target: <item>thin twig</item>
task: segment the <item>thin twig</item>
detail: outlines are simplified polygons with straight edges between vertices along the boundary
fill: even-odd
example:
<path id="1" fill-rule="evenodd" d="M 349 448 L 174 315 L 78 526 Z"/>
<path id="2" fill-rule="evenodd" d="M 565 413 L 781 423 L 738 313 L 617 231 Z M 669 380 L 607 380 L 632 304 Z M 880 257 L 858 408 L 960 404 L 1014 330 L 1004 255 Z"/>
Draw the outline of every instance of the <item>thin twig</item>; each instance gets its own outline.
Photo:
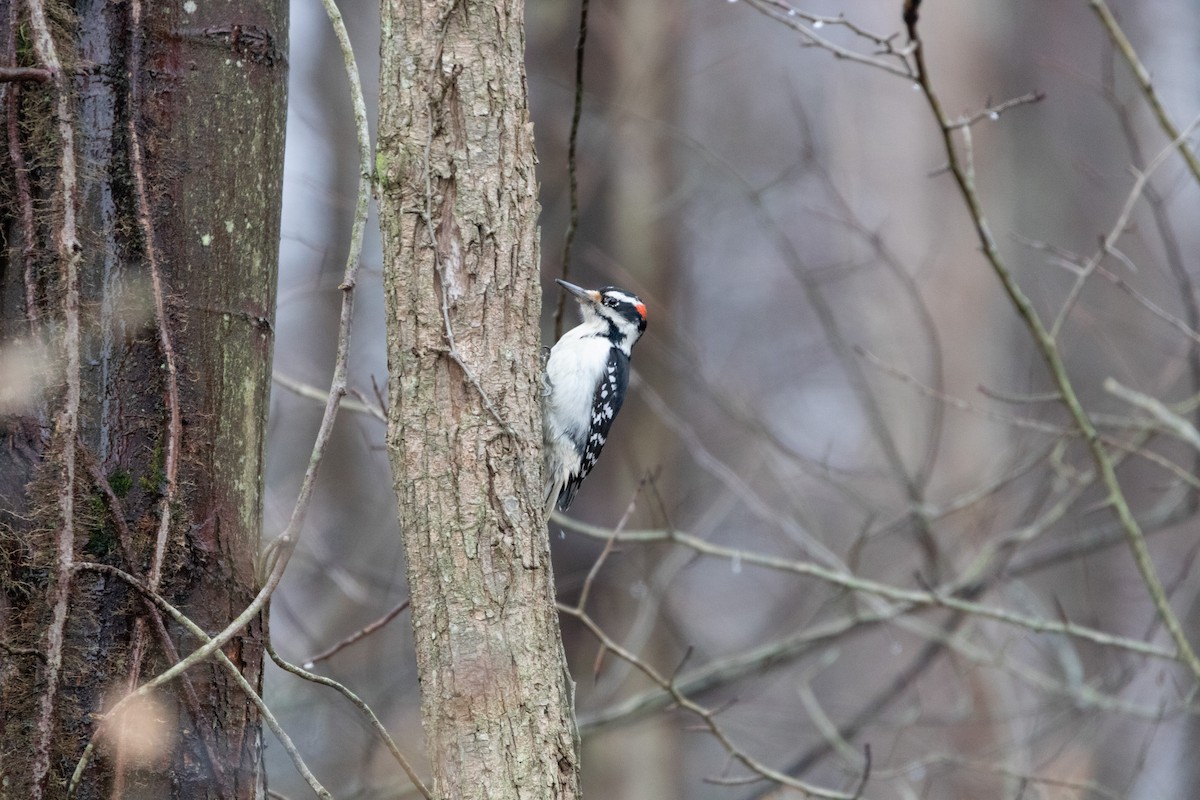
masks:
<path id="1" fill-rule="evenodd" d="M 17 647 L 10 645 L 2 640 L 0 640 L 0 649 L 10 657 L 30 657 L 35 658 L 44 663 L 46 662 L 46 654 L 35 648 L 29 648 Z"/>
<path id="2" fill-rule="evenodd" d="M 328 397 L 328 393 L 314 386 L 304 383 L 279 372 L 275 371 L 272 375 L 272 381 L 285 389 L 294 393 L 299 396 L 324 403 Z M 344 398 L 341 404 L 342 410 L 349 412 L 366 414 L 386 423 L 386 414 L 381 407 L 366 403 L 356 399 Z"/>
<path id="3" fill-rule="evenodd" d="M 1019 106 L 1037 103 L 1045 99 L 1045 93 L 1040 92 L 1033 92 L 992 105 L 974 114 L 959 119 L 949 124 L 952 128 L 959 129 L 968 128 L 985 119 L 995 121 L 1006 111 Z"/>
<path id="4" fill-rule="evenodd" d="M 1167 266 L 1175 281 L 1184 310 L 1185 320 L 1177 320 L 1131 287 L 1124 280 L 1118 280 L 1117 285 L 1149 309 L 1180 329 L 1195 342 L 1200 343 L 1200 304 L 1196 291 L 1196 281 L 1185 261 L 1181 245 L 1165 198 L 1152 184 L 1143 192 L 1158 232 Z M 1144 170 L 1146 161 L 1135 121 L 1128 105 L 1119 100 L 1114 89 L 1113 60 L 1106 58 L 1102 94 L 1113 109 L 1127 143 L 1135 169 Z M 1190 347 L 1187 358 L 1191 391 L 1200 390 L 1200 348 Z M 1200 451 L 1193 455 L 1191 473 L 1200 475 Z M 1195 496 L 1188 496 L 1189 508 L 1195 508 L 1198 501 Z M 1101 267 L 1098 272 L 1112 281 L 1114 277 Z"/>
<path id="5" fill-rule="evenodd" d="M 1158 399 L 1126 387 L 1111 377 L 1105 380 L 1103 386 L 1107 392 L 1147 412 L 1172 435 L 1200 451 L 1200 431 L 1187 419 L 1174 412 Z"/>
<path id="6" fill-rule="evenodd" d="M 1069 314 L 1082 291 L 1087 280 L 1096 269 L 1104 255 L 1114 253 L 1117 242 L 1124 233 L 1131 214 L 1154 172 L 1165 163 L 1177 144 L 1200 124 L 1200 116 L 1187 127 L 1176 141 L 1164 148 L 1144 169 L 1137 172 L 1134 182 L 1116 219 L 1103 239 L 1097 251 L 1080 270 L 1050 329 L 1050 337 L 1056 341 Z"/>
<path id="7" fill-rule="evenodd" d="M 779 0 L 749 0 L 747 5 L 768 17 L 782 23 L 798 33 L 806 46 L 813 46 L 828 52 L 837 58 L 873 67 L 891 75 L 911 81 L 915 76 L 905 50 L 894 49 L 893 43 L 895 36 L 883 37 L 867 33 L 842 17 L 823 17 L 802 12 Z M 869 40 L 878 48 L 878 54 L 868 55 L 839 45 L 816 32 L 827 25 L 840 25 Z"/>
<path id="8" fill-rule="evenodd" d="M 265 642 L 266 652 L 279 667 L 305 680 L 335 689 L 360 710 L 367 718 L 372 727 L 401 767 L 412 784 L 426 800 L 434 800 L 431 793 L 368 704 L 342 684 L 330 678 L 312 673 L 283 659 L 275 650 L 269 636 Z"/>
<path id="9" fill-rule="evenodd" d="M 658 542 L 679 544 L 703 555 L 815 578 L 838 587 L 917 607 L 924 606 L 942 607 L 991 619 L 1035 632 L 1067 635 L 1097 644 L 1170 661 L 1181 660 L 1176 651 L 1117 634 L 1112 634 L 1076 623 L 1053 620 L 1023 614 L 965 599 L 957 586 L 933 587 L 926 590 L 908 589 L 830 569 L 811 562 L 790 559 L 716 544 L 677 530 L 642 530 L 617 533 L 563 517 L 557 519 L 571 529 L 597 539 L 615 538 L 619 542 Z"/>
<path id="10" fill-rule="evenodd" d="M 259 694 L 229 657 L 223 651 L 217 650 L 216 659 L 230 674 L 246 696 L 256 707 L 260 715 L 278 739 L 299 773 L 318 796 L 324 800 L 332 800 L 332 796 L 316 778 L 306 764 L 295 745 Z M 210 642 L 206 633 L 188 617 L 177 609 L 149 587 L 128 573 L 110 565 L 87 562 L 78 562 L 74 569 L 93 571 L 118 577 L 137 590 L 157 607 L 164 611 L 175 621 L 201 642 Z M 85 757 L 79 761 L 67 789 L 67 800 L 72 799 L 78 790 L 90 753 L 95 747 L 98 738 L 94 735 L 85 750 Z M 133 695 L 145 696 L 145 692 L 140 690 L 124 697 L 105 716 L 105 720 L 119 718 L 118 709 Z M 103 730 L 103 721 L 97 730 Z"/>
<path id="11" fill-rule="evenodd" d="M 139 127 L 141 116 L 142 62 L 142 0 L 130 0 L 130 44 L 126 66 L 129 77 L 128 114 L 129 155 L 137 209 L 137 219 L 143 238 L 143 246 L 149 268 L 154 299 L 155 318 L 159 336 L 159 344 L 166 367 L 168 422 L 168 431 L 164 463 L 165 491 L 160 502 L 159 522 L 153 557 L 147 580 L 151 591 L 158 591 L 170 535 L 171 511 L 176 498 L 179 457 L 182 435 L 182 418 L 178 379 L 178 369 L 166 308 L 166 293 L 148 196 Z"/>
<path id="12" fill-rule="evenodd" d="M 957 766 L 969 771 L 983 772 L 1011 778 L 1018 778 L 1030 783 L 1067 789 L 1070 797 L 1088 797 L 1094 794 L 1107 800 L 1121 800 L 1129 796 L 1124 793 L 1117 793 L 1096 782 L 1029 773 L 1020 773 L 1008 767 L 966 758 L 953 754 L 939 753 L 931 753 L 891 769 L 880 771 L 877 777 L 885 780 L 912 774 L 923 769 L 945 765 Z"/>
<path id="13" fill-rule="evenodd" d="M 1094 271 L 1120 290 L 1126 293 L 1147 310 L 1188 338 L 1195 344 L 1200 345 L 1200 333 L 1194 323 L 1183 320 L 1163 308 L 1143 293 L 1131 286 L 1127 280 L 1098 264 Z M 1058 264 L 1077 276 L 1086 268 L 1087 261 L 1083 257 L 1048 243 L 1015 235 L 1016 240 L 1030 248 L 1050 254 L 1049 262 Z M 1184 300 L 1193 296 L 1186 274 L 1179 263 L 1180 270 L 1176 270 Z M 1164 233 L 1164 241 L 1168 240 L 1165 231 L 1160 197 L 1154 215 Z M 1188 317 L 1200 320 L 1194 301 L 1187 300 Z M 1056 391 L 1036 396 L 1037 400 L 1051 399 L 1057 401 L 1062 400 Z M 1151 194 L 1151 187 L 1147 186 L 1143 192 L 1149 201 Z M 1177 244 L 1167 249 L 1178 254 Z M 1197 353 L 1198 349 L 1194 346 L 1189 352 Z M 1020 398 L 1009 402 L 1027 402 Z M 1178 259 L 1173 257 L 1170 262 L 1175 263 Z M 980 390 L 987 394 L 991 390 Z M 1196 373 L 1200 374 L 1199 364 Z"/>
<path id="14" fill-rule="evenodd" d="M 372 622 L 323 651 L 302 662 L 305 669 L 310 669 L 319 663 L 330 658 L 342 650 L 352 645 L 385 626 L 410 606 L 410 600 L 406 599 L 380 618 Z"/>
<path id="15" fill-rule="evenodd" d="M 919 0 L 908 0 L 905 16 L 910 38 L 915 46 L 918 84 L 941 131 L 942 140 L 951 171 L 989 265 L 999 280 L 1018 314 L 1031 334 L 1067 409 L 1088 446 L 1107 495 L 1107 500 L 1120 522 L 1139 572 L 1160 616 L 1178 649 L 1177 659 L 1186 665 L 1194 678 L 1200 679 L 1200 662 L 1163 589 L 1140 526 L 1133 514 L 1115 472 L 1113 463 L 1090 416 L 1081 403 L 1056 343 L 999 253 L 998 247 L 985 216 L 974 182 L 964 169 L 953 140 L 953 130 L 931 83 L 924 59 L 924 45 L 918 34 L 918 16 Z M 1093 0 L 1093 5 L 1103 5 L 1102 0 Z"/>
<path id="16" fill-rule="evenodd" d="M 582 111 L 584 58 L 587 35 L 587 23 L 589 0 L 581 0 L 579 23 L 575 54 L 575 79 L 573 112 L 568 145 L 569 220 L 564 239 L 561 274 L 563 280 L 569 280 L 571 252 L 579 220 L 577 166 L 577 141 Z M 555 342 L 561 337 L 563 330 L 566 294 L 562 292 L 556 292 L 558 298 L 553 320 Z"/>
<path id="17" fill-rule="evenodd" d="M 1200 183 L 1200 159 L 1188 144 L 1185 138 L 1176 127 L 1159 99 L 1148 71 L 1141 62 L 1134 48 L 1104 0 L 1090 0 L 1089 4 L 1098 17 L 1113 43 L 1127 63 L 1146 100 L 1164 132 L 1184 159 L 1195 180 Z"/>
<path id="18" fill-rule="evenodd" d="M 703 707 L 679 691 L 675 684 L 633 653 L 624 648 L 614 640 L 582 609 L 557 603 L 559 611 L 577 619 L 587 628 L 606 650 L 633 665 L 661 689 L 669 694 L 676 704 L 685 710 L 699 717 L 708 731 L 726 751 L 729 756 L 760 777 L 800 791 L 814 797 L 836 800 L 856 800 L 858 794 L 848 794 L 824 788 L 799 780 L 775 770 L 751 756 L 735 744 L 718 724 L 716 720 L 716 711 Z"/>
<path id="19" fill-rule="evenodd" d="M 617 538 L 628 522 L 636 506 L 639 494 L 646 485 L 646 477 L 640 481 L 617 525 L 612 531 L 612 535 L 608 537 L 600 554 L 594 561 L 584 581 L 577 603 L 577 607 L 582 610 L 586 608 L 591 589 L 602 565 L 613 550 Z"/>
<path id="20" fill-rule="evenodd" d="M 1005 414 L 978 407 L 967 401 L 926 386 L 913 376 L 886 362 L 861 346 L 856 345 L 853 350 L 868 362 L 885 373 L 910 386 L 919 392 L 959 411 L 977 414 L 987 419 L 1016 427 L 1058 436 L 1070 436 L 1074 433 L 1071 429 L 1036 419 Z"/>
<path id="21" fill-rule="evenodd" d="M 0 83 L 8 83 L 31 82 L 45 83 L 51 81 L 53 76 L 50 70 L 40 68 L 24 67 L 0 67 Z"/>

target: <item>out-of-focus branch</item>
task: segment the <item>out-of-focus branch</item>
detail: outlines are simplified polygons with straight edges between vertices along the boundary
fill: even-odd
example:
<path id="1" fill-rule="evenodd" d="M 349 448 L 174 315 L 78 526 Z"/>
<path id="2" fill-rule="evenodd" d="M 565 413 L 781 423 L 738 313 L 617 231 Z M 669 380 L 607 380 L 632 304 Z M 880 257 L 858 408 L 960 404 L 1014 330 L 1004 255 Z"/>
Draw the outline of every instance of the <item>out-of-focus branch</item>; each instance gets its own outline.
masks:
<path id="1" fill-rule="evenodd" d="M 989 420 L 1019 428 L 1062 437 L 1072 435 L 1073 431 L 1068 428 L 1034 418 L 1016 416 L 993 411 L 979 407 L 963 399 L 924 385 L 916 377 L 889 364 L 863 347 L 856 344 L 854 351 L 869 363 L 887 374 L 912 387 L 917 391 L 943 404 L 960 411 L 979 415 Z"/>
<path id="2" fill-rule="evenodd" d="M 296 395 L 318 402 L 325 403 L 328 397 L 328 392 L 311 385 L 302 382 L 278 372 L 273 372 L 272 377 L 273 382 Z M 386 423 L 386 413 L 379 407 L 362 401 L 344 397 L 340 407 L 347 412 L 366 414 Z"/>
<path id="3" fill-rule="evenodd" d="M 278 739 L 299 773 L 318 796 L 324 800 L 333 800 L 332 796 L 315 777 L 303 759 L 295 745 L 269 708 L 238 667 L 222 650 L 216 650 L 216 659 L 233 677 L 241 689 L 256 707 L 266 723 Z M 210 641 L 206 633 L 187 616 L 177 609 L 147 585 L 128 573 L 110 565 L 87 562 L 78 562 L 74 565 L 76 572 L 86 570 L 117 577 L 139 592 L 201 642 Z M 81 758 L 69 783 L 66 797 L 70 800 L 77 792 L 92 751 L 98 738 L 94 734 Z M 119 719 L 118 710 L 132 694 L 121 699 L 105 716 L 103 720 Z M 97 729 L 97 734 L 104 729 L 103 721 Z"/>
<path id="4" fill-rule="evenodd" d="M 1125 231 L 1134 207 L 1141 196 L 1154 172 L 1164 163 L 1174 148 L 1200 124 L 1200 118 L 1196 118 L 1188 127 L 1172 144 L 1165 148 L 1142 170 L 1137 173 L 1135 180 L 1115 221 L 1103 238 L 1097 251 L 1078 271 L 1073 285 L 1062 305 L 1050 330 L 1050 337 L 1056 341 L 1069 314 L 1082 291 L 1087 280 L 1096 269 L 1104 256 L 1116 253 L 1116 243 Z"/>
<path id="5" fill-rule="evenodd" d="M 870 385 L 864 370 L 854 356 L 852 344 L 843 331 L 836 314 L 817 277 L 807 266 L 788 229 L 771 214 L 761 194 L 737 170 L 730 170 L 742 188 L 745 197 L 783 262 L 800 286 L 804 296 L 839 363 L 864 417 L 895 481 L 907 497 L 914 528 L 914 537 L 921 548 L 926 570 L 936 578 L 941 569 L 942 556 L 930 522 L 922 511 L 925 505 L 925 466 L 911 470 L 906 463 L 895 433 L 889 425 L 882 404 Z"/>
<path id="6" fill-rule="evenodd" d="M 1105 646 L 1172 661 L 1181 660 L 1177 652 L 1135 639 L 1109 633 L 1068 621 L 1057 621 L 1027 615 L 962 598 L 960 587 L 951 586 L 932 588 L 928 591 L 908 589 L 830 569 L 810 562 L 794 560 L 725 546 L 702 540 L 687 533 L 673 530 L 644 530 L 616 532 L 589 525 L 561 516 L 555 516 L 557 522 L 586 535 L 602 539 L 614 538 L 617 542 L 641 542 L 673 543 L 690 548 L 699 554 L 819 579 L 831 585 L 915 607 L 942 607 L 1020 627 L 1036 633 L 1062 634 Z"/>
<path id="7" fill-rule="evenodd" d="M 1097 481 L 1094 470 L 1076 474 L 1058 498 L 1034 520 L 1005 535 L 990 539 L 944 591 L 974 599 L 1001 581 L 1019 578 L 1123 543 L 1124 534 L 1116 522 L 1030 554 L 1018 549 L 1031 543 L 1064 519 L 1069 511 Z M 917 622 L 904 616 L 917 609 L 912 605 L 897 603 L 855 613 L 792 633 L 745 651 L 697 667 L 676 677 L 675 684 L 684 693 L 692 696 L 727 686 L 753 674 L 759 674 L 793 662 L 820 647 L 877 629 L 880 625 L 890 623 L 910 627 Z M 609 726 L 632 723 L 670 704 L 671 696 L 659 690 L 648 690 L 580 718 L 580 731 L 586 735 Z M 991 495 L 996 489 L 1044 461 L 1048 453 L 1043 453 L 994 482 L 930 510 L 931 519 L 964 510 Z M 1148 512 L 1147 525 L 1160 528 L 1179 518 L 1177 500 L 1164 498 L 1157 511 Z M 1090 706 L 1146 717 L 1149 712 L 1121 705 L 1119 701 L 1096 693 L 1083 699 Z M 1070 695 L 1070 687 L 1061 686 L 1037 672 L 1018 676 L 1033 688 Z M 607 540 L 609 531 L 580 532 Z M 556 521 L 567 527 L 574 527 L 574 521 L 556 516 Z M 1142 444 L 1151 434 L 1141 433 L 1132 444 Z M 852 720 L 841 728 L 847 737 Z M 1117 465 L 1127 456 L 1119 453 L 1115 458 Z M 931 648 L 938 640 L 929 636 Z"/>
<path id="8" fill-rule="evenodd" d="M 1097 271 L 1150 310 L 1181 331 L 1195 342 L 1200 343 L 1200 302 L 1196 290 L 1196 280 L 1187 264 L 1166 197 L 1152 184 L 1146 187 L 1143 193 L 1155 224 L 1168 268 L 1176 284 L 1178 297 L 1184 309 L 1184 319 L 1180 320 L 1151 301 L 1123 280 L 1100 267 Z M 1136 124 L 1128 103 L 1123 102 L 1118 98 L 1114 85 L 1114 61 L 1110 59 L 1106 61 L 1101 94 L 1113 109 L 1129 149 L 1134 168 L 1144 172 L 1147 163 Z M 1200 349 L 1194 346 L 1187 349 L 1187 357 L 1191 394 L 1200 390 Z M 1191 472 L 1200 476 L 1200 451 L 1193 456 Z M 1190 494 L 1188 501 L 1190 507 L 1195 508 L 1200 499 Z"/>
<path id="9" fill-rule="evenodd" d="M 305 680 L 334 689 L 354 705 L 366 717 L 372 728 L 384 743 L 414 787 L 427 800 L 433 800 L 431 793 L 368 704 L 344 685 L 332 679 L 311 672 L 287 661 L 278 655 L 269 637 L 265 641 L 266 652 L 279 667 Z"/>
<path id="10" fill-rule="evenodd" d="M 924 46 L 918 34 L 918 1 L 911 0 L 906 7 L 905 20 L 914 49 L 918 83 L 941 132 L 943 145 L 953 177 L 966 206 L 978 239 L 991 269 L 1000 281 L 1016 311 L 1031 334 L 1067 409 L 1088 446 L 1107 494 L 1107 500 L 1121 524 L 1143 582 L 1178 650 L 1177 658 L 1188 667 L 1194 678 L 1200 680 L 1200 662 L 1169 602 L 1146 545 L 1145 538 L 1124 494 L 1111 459 L 1091 418 L 1079 399 L 1055 340 L 1040 318 L 1030 299 L 1026 296 L 1001 256 L 983 209 L 974 181 L 959 155 L 953 136 L 954 130 L 933 87 L 924 59 Z"/>
<path id="11" fill-rule="evenodd" d="M 668 694 L 679 707 L 699 717 L 710 733 L 726 751 L 731 759 L 738 762 L 759 777 L 802 792 L 809 796 L 834 800 L 857 800 L 861 795 L 862 785 L 865 781 L 866 771 L 857 792 L 851 794 L 826 789 L 794 778 L 769 767 L 747 753 L 732 741 L 716 721 L 716 712 L 697 703 L 679 691 L 672 678 L 665 677 L 635 654 L 627 650 L 609 636 L 583 609 L 558 603 L 559 612 L 578 619 L 601 644 L 604 649 L 633 665 L 662 690 Z"/>
<path id="12" fill-rule="evenodd" d="M 303 663 L 304 669 L 310 669 L 320 662 L 328 659 L 337 653 L 384 627 L 401 613 L 409 607 L 410 601 L 406 599 L 393 608 L 380 618 L 372 622 L 323 651 L 306 659 Z"/>
<path id="13" fill-rule="evenodd" d="M 1174 436 L 1200 451 L 1200 433 L 1192 423 L 1169 408 L 1160 400 L 1127 387 L 1110 377 L 1104 381 L 1104 389 L 1111 394 L 1148 413 Z"/>
<path id="14" fill-rule="evenodd" d="M 1070 797 L 1089 797 L 1093 794 L 1107 800 L 1124 800 L 1128 795 L 1117 792 L 1094 781 L 1074 780 L 1031 772 L 1022 772 L 1003 765 L 964 758 L 948 753 L 933 753 L 881 772 L 877 777 L 890 779 L 913 774 L 920 774 L 925 770 L 941 766 L 954 766 L 970 771 L 998 775 L 1018 780 L 1021 786 L 1043 786 L 1068 790 Z"/>
<path id="15" fill-rule="evenodd" d="M 1200 184 L 1200 160 L 1173 122 L 1159 99 L 1148 71 L 1141 62 L 1137 53 L 1104 0 L 1089 0 L 1089 4 L 1099 19 L 1113 43 L 1124 58 L 1163 131 L 1179 151 L 1196 181 Z"/>

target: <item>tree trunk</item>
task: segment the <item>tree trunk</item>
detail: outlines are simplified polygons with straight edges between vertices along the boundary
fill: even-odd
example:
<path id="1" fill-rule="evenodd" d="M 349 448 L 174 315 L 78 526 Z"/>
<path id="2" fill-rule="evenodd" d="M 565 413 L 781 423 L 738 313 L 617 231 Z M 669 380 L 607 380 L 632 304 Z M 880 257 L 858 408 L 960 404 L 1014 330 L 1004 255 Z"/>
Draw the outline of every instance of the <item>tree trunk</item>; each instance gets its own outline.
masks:
<path id="1" fill-rule="evenodd" d="M 0 215 L 5 245 L 0 266 L 0 327 L 8 365 L 15 354 L 44 353 L 31 370 L 7 371 L 0 474 L 0 798 L 61 798 L 89 739 L 98 744 L 78 787 L 79 798 L 252 798 L 263 791 L 258 712 L 227 672 L 211 662 L 190 671 L 126 714 L 100 722 L 107 706 L 199 645 L 178 627 L 149 612 L 145 598 L 117 574 L 91 565 L 115 566 L 150 586 L 208 631 L 220 630 L 253 597 L 260 522 L 263 439 L 269 389 L 286 88 L 286 1 L 206 3 L 11 0 L 0 5 L 5 62 L 47 71 L 46 81 L 6 85 L 1 114 L 5 117 Z M 261 630 L 256 624 L 223 649 L 254 686 L 261 681 Z"/>
<path id="2" fill-rule="evenodd" d="M 389 0 L 384 1 L 379 168 L 389 318 L 390 414 L 388 438 L 407 558 L 423 717 L 438 798 L 577 798 L 578 768 L 569 686 L 560 639 L 541 501 L 539 311 L 536 180 L 524 74 L 523 8 L 520 0 L 496 2 Z"/>

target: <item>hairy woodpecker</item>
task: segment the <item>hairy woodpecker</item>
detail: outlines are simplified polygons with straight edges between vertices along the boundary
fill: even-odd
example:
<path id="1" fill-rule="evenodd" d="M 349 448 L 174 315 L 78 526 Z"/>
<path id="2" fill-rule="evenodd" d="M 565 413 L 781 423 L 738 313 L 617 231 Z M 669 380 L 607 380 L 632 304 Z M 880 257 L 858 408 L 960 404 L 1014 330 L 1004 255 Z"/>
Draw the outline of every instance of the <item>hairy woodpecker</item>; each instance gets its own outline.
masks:
<path id="1" fill-rule="evenodd" d="M 622 406 L 628 385 L 631 349 L 645 331 L 647 322 L 645 303 L 634 295 L 615 287 L 587 290 L 562 280 L 556 281 L 579 302 L 583 320 L 581 324 L 564 334 L 552 348 L 546 365 L 543 422 L 547 515 L 556 505 L 561 511 L 568 508 L 583 480 L 595 464 L 604 445 L 614 418 Z"/>

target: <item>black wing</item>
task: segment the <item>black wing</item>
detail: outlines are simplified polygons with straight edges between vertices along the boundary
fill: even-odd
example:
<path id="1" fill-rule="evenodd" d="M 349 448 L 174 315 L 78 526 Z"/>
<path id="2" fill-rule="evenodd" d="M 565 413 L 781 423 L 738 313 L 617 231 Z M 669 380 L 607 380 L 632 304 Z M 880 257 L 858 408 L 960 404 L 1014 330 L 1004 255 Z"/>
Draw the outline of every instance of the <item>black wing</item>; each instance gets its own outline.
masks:
<path id="1" fill-rule="evenodd" d="M 613 421 L 622 406 L 629 380 L 629 356 L 616 348 L 611 348 L 604 375 L 594 394 L 589 428 L 583 446 L 583 455 L 579 473 L 571 476 L 560 493 L 557 503 L 559 510 L 567 510 L 581 483 L 594 466 L 606 441 Z"/>

